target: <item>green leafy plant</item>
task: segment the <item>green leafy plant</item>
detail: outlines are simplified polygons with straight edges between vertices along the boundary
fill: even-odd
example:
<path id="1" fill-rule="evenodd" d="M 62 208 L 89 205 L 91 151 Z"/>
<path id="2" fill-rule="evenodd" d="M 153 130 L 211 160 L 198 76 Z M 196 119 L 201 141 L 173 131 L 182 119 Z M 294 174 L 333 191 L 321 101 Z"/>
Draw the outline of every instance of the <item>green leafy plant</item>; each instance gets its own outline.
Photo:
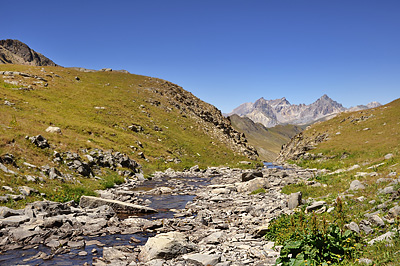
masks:
<path id="1" fill-rule="evenodd" d="M 301 235 L 301 239 L 297 240 L 291 240 L 287 241 L 281 250 L 280 257 L 276 262 L 284 265 L 327 265 L 334 262 L 337 263 L 341 262 L 345 258 L 353 258 L 361 244 L 359 244 L 359 237 L 353 232 L 349 230 L 342 233 L 340 228 L 336 224 L 332 224 L 323 230 L 319 230 L 315 222 L 313 222 L 314 217 L 311 222 L 311 229 L 304 234 Z"/>
<path id="2" fill-rule="evenodd" d="M 274 241 L 276 245 L 282 245 L 288 240 L 300 240 L 302 235 L 304 231 L 305 218 L 303 212 L 299 213 L 296 213 L 292 215 L 283 214 L 271 223 L 265 236 L 265 238 L 271 241 Z"/>
<path id="3" fill-rule="evenodd" d="M 349 230 L 343 230 L 346 219 L 346 211 L 342 199 L 336 198 L 336 212 L 332 216 L 312 214 L 306 214 L 302 212 L 295 213 L 291 215 L 283 215 L 271 222 L 269 229 L 265 237 L 269 240 L 274 241 L 276 245 L 283 245 L 277 263 L 282 263 L 283 266 L 288 265 L 292 266 L 297 265 L 328 265 L 332 263 L 340 263 L 344 260 L 349 261 L 359 252 L 362 246 L 359 235 Z M 326 217 L 330 218 L 327 221 Z"/>

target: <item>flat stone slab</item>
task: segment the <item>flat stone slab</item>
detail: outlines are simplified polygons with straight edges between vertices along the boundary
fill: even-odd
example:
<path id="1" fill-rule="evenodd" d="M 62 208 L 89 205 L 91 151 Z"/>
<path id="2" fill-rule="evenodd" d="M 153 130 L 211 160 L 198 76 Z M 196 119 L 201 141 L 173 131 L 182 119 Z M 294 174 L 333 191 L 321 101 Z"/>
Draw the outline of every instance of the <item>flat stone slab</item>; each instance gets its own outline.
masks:
<path id="1" fill-rule="evenodd" d="M 90 196 L 82 196 L 80 200 L 80 204 L 79 204 L 81 208 L 96 208 L 101 206 L 106 205 L 110 206 L 115 212 L 120 213 L 125 213 L 129 214 L 134 213 L 155 213 L 158 211 L 156 210 L 148 207 L 124 202 L 116 200 L 106 199 Z"/>
<path id="2" fill-rule="evenodd" d="M 29 217 L 25 215 L 20 215 L 22 216 L 12 216 L 2 219 L 0 219 L 0 225 L 5 226 L 17 227 L 18 226 L 21 224 L 26 222 L 30 220 L 30 218 Z"/>

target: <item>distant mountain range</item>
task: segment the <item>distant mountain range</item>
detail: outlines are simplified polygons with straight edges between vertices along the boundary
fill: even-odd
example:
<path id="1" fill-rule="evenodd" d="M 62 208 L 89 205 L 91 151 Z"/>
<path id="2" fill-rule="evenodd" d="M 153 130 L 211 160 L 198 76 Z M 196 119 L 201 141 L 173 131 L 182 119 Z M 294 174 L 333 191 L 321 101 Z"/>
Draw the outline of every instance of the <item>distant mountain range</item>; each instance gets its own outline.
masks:
<path id="1" fill-rule="evenodd" d="M 245 103 L 234 109 L 228 116 L 234 115 L 234 114 L 251 119 L 254 123 L 260 123 L 267 127 L 273 127 L 277 125 L 284 125 L 288 124 L 299 125 L 303 125 L 310 124 L 319 120 L 326 120 L 341 112 L 348 111 L 354 111 L 372 108 L 380 106 L 381 104 L 377 102 L 372 102 L 366 105 L 359 105 L 355 107 L 347 108 L 343 107 L 343 105 L 333 100 L 325 94 L 313 103 L 308 105 L 304 104 L 295 105 L 290 103 L 285 97 L 280 99 L 270 100 L 266 100 L 262 97 L 253 103 Z"/>

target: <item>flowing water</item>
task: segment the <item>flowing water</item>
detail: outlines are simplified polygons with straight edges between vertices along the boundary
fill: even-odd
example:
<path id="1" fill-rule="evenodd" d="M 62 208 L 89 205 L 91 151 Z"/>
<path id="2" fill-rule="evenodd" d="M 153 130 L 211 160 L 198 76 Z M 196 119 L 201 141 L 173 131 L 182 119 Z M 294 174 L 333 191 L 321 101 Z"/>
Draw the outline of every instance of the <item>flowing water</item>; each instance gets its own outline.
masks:
<path id="1" fill-rule="evenodd" d="M 43 245 L 36 248 L 24 249 L 20 249 L 7 251 L 0 255 L 0 265 L 8 265 L 6 266 L 16 265 L 82 265 L 86 262 L 91 264 L 93 257 L 101 257 L 103 254 L 103 249 L 98 247 L 95 243 L 90 245 L 86 245 L 84 248 L 78 249 L 73 249 L 64 254 L 58 254 L 49 260 L 45 260 L 38 258 L 34 258 L 39 252 L 43 252 L 47 254 L 51 254 L 51 249 Z M 120 234 L 108 235 L 97 237 L 82 237 L 88 244 L 92 241 L 98 241 L 106 247 L 111 247 L 115 245 L 133 245 L 131 246 L 143 245 L 152 234 L 142 232 L 144 233 L 122 235 Z M 142 242 L 138 244 L 133 244 L 129 242 L 132 237 L 134 237 Z M 83 255 L 78 254 L 84 250 L 87 254 Z M 92 249 L 96 249 L 97 253 L 92 253 Z"/>
<path id="2" fill-rule="evenodd" d="M 140 245 L 144 245 L 149 237 L 153 234 L 143 232 L 135 234 L 117 234 L 94 237 L 88 237 L 84 236 L 83 239 L 89 244 L 80 249 L 72 249 L 64 254 L 56 254 L 51 260 L 45 260 L 38 258 L 33 258 L 40 252 L 47 254 L 51 254 L 51 249 L 43 245 L 33 248 L 10 250 L 0 254 L 0 265 L 83 265 L 86 261 L 90 265 L 94 257 L 102 257 L 103 253 L 103 248 L 95 244 L 90 244 L 92 241 L 99 241 L 101 246 L 108 247 L 126 245 L 135 246 Z M 156 209 L 158 213 L 136 216 L 139 217 L 153 220 L 154 219 L 173 218 L 174 212 L 170 209 L 183 209 L 187 203 L 193 199 L 195 195 L 182 193 L 177 194 L 153 195 L 146 194 L 149 190 L 159 187 L 167 187 L 174 188 L 177 186 L 183 190 L 188 189 L 193 192 L 195 188 L 209 184 L 212 178 L 186 177 L 168 177 L 161 180 L 149 180 L 133 190 L 138 192 L 140 198 L 151 201 L 149 207 Z M 129 243 L 132 237 L 142 241 L 137 244 Z M 78 254 L 84 250 L 87 254 Z M 94 248 L 98 252 L 91 253 Z M 129 216 L 119 216 L 122 219 Z M 129 217 L 136 217 L 133 214 Z"/>
<path id="3" fill-rule="evenodd" d="M 270 162 L 263 162 L 264 166 L 269 169 L 273 169 L 273 168 L 282 170 L 284 169 L 288 169 L 290 168 L 286 168 L 280 165 L 276 165 Z"/>

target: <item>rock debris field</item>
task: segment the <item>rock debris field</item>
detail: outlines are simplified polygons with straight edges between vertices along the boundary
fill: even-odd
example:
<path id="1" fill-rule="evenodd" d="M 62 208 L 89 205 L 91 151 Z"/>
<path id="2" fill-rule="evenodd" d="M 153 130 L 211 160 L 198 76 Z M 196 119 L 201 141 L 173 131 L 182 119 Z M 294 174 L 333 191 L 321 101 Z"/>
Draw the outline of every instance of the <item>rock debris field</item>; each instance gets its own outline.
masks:
<path id="1" fill-rule="evenodd" d="M 194 167 L 184 172 L 176 172 L 170 169 L 165 172 L 156 172 L 151 180 L 143 179 L 129 179 L 126 183 L 107 190 L 99 191 L 99 197 L 82 196 L 79 206 L 72 202 L 62 203 L 43 201 L 28 204 L 25 209 L 15 210 L 0 206 L 0 264 L 15 265 L 185 265 L 273 265 L 279 255 L 279 247 L 263 238 L 269 222 L 280 214 L 293 212 L 288 207 L 289 196 L 281 193 L 281 188 L 286 185 L 306 180 L 316 174 L 316 170 L 305 170 L 298 168 L 265 168 L 257 170 L 245 170 L 225 168 L 209 168 L 201 171 L 198 167 Z M 263 188 L 267 193 L 250 194 L 251 192 Z"/>

